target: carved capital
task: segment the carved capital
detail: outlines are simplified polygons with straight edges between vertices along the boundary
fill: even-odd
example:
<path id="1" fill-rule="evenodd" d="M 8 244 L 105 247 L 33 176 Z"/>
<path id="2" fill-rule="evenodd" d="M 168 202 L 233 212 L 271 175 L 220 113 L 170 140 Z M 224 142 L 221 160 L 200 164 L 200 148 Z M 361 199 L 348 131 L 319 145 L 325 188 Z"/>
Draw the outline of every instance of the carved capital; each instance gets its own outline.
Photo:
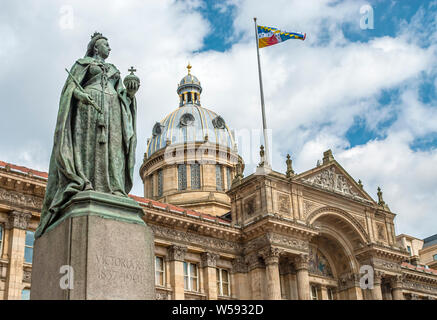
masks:
<path id="1" fill-rule="evenodd" d="M 8 219 L 5 225 L 5 229 L 10 229 L 15 228 L 25 230 L 28 228 L 28 224 L 31 217 L 31 213 L 23 212 L 14 210 L 9 213 Z"/>
<path id="2" fill-rule="evenodd" d="M 245 257 L 245 260 L 248 266 L 248 270 L 250 271 L 256 268 L 260 268 L 265 267 L 263 263 L 258 254 L 259 253 L 251 253 Z"/>
<path id="3" fill-rule="evenodd" d="M 374 274 L 374 285 L 381 285 L 382 279 L 385 275 L 385 273 L 380 271 L 375 271 Z"/>
<path id="4" fill-rule="evenodd" d="M 295 268 L 298 271 L 302 269 L 308 269 L 309 267 L 309 255 L 307 254 L 301 254 L 297 256 L 296 256 L 294 260 Z"/>
<path id="5" fill-rule="evenodd" d="M 167 250 L 168 256 L 168 260 L 171 261 L 184 261 L 185 259 L 185 255 L 187 251 L 187 247 L 183 246 L 171 245 Z"/>
<path id="6" fill-rule="evenodd" d="M 393 276 L 390 280 L 390 285 L 393 289 L 402 288 L 403 286 L 403 280 L 404 280 L 402 275 L 395 275 L 397 276 Z"/>
<path id="7" fill-rule="evenodd" d="M 236 257 L 232 262 L 232 268 L 231 272 L 234 273 L 247 273 L 248 269 L 247 263 L 246 263 L 244 258 L 242 257 Z"/>
<path id="8" fill-rule="evenodd" d="M 264 249 L 260 252 L 260 256 L 264 259 L 264 263 L 267 265 L 275 264 L 279 264 L 279 257 L 282 252 L 280 249 L 272 247 L 269 247 Z"/>
<path id="9" fill-rule="evenodd" d="M 209 252 L 205 252 L 201 254 L 201 268 L 207 267 L 211 267 L 215 268 L 216 266 L 217 261 L 219 257 L 219 254 Z"/>

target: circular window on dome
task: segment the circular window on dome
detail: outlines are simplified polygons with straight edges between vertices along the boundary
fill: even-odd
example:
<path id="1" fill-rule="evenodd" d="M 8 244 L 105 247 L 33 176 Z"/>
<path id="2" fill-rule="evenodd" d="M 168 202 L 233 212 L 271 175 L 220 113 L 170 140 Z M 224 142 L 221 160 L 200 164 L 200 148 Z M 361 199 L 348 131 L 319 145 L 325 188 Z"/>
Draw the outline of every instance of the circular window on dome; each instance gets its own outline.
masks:
<path id="1" fill-rule="evenodd" d="M 220 116 L 218 116 L 212 120 L 213 126 L 218 129 L 224 129 L 225 127 L 225 123 L 224 119 Z"/>
<path id="2" fill-rule="evenodd" d="M 190 126 L 194 124 L 195 119 L 193 115 L 189 113 L 186 113 L 182 115 L 180 119 L 180 125 L 183 126 Z"/>
<path id="3" fill-rule="evenodd" d="M 161 134 L 162 132 L 162 126 L 158 121 L 154 126 L 152 130 L 153 137 L 154 136 L 156 136 Z"/>

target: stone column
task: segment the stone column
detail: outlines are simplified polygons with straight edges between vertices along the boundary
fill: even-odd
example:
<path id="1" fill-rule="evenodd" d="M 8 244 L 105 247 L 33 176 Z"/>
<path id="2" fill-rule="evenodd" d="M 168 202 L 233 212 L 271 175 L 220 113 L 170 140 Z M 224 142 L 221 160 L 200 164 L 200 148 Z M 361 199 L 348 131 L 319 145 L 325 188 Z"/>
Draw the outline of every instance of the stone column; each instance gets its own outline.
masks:
<path id="1" fill-rule="evenodd" d="M 248 273 L 247 275 L 248 270 L 247 265 L 242 257 L 236 257 L 232 262 L 232 267 L 231 272 L 232 276 L 231 295 L 236 298 L 240 300 L 246 300 L 250 299 L 250 287 L 248 281 Z"/>
<path id="2" fill-rule="evenodd" d="M 261 256 L 263 257 L 266 267 L 267 289 L 267 300 L 281 300 L 281 292 L 279 270 L 279 261 L 280 249 L 271 247 L 261 252 Z"/>
<path id="3" fill-rule="evenodd" d="M 402 291 L 402 277 L 401 275 L 397 275 L 391 279 L 390 283 L 392 290 L 392 294 L 393 300 L 404 300 L 404 297 Z"/>
<path id="4" fill-rule="evenodd" d="M 297 278 L 298 296 L 299 300 L 308 300 L 310 299 L 309 290 L 309 283 L 308 270 L 309 256 L 306 254 L 301 254 L 295 258 L 295 263 L 294 261 L 296 272 Z"/>
<path id="5" fill-rule="evenodd" d="M 382 278 L 384 274 L 382 272 L 376 271 L 374 273 L 374 282 L 372 292 L 372 299 L 375 300 L 382 300 L 382 291 L 381 286 Z"/>
<path id="6" fill-rule="evenodd" d="M 265 299 L 264 293 L 265 291 L 265 266 L 259 257 L 257 251 L 246 256 L 246 262 L 248 266 L 250 281 L 250 287 L 251 299 L 260 300 Z"/>
<path id="7" fill-rule="evenodd" d="M 217 253 L 205 252 L 201 254 L 201 267 L 203 271 L 206 295 L 209 300 L 217 300 L 218 294 L 216 270 L 216 263 L 219 257 Z"/>
<path id="8" fill-rule="evenodd" d="M 16 211 L 9 212 L 8 220 L 5 226 L 9 233 L 9 239 L 8 248 L 10 260 L 7 272 L 7 276 L 5 288 L 5 300 L 21 300 L 23 272 L 26 230 L 28 226 L 28 223 L 31 217 L 31 213 Z"/>
<path id="9" fill-rule="evenodd" d="M 173 290 L 173 294 L 172 299 L 175 300 L 182 300 L 185 298 L 184 279 L 184 274 L 183 263 L 185 259 L 185 255 L 187 251 L 187 247 L 183 246 L 172 245 L 167 249 L 168 259 L 170 266 L 170 284 Z"/>

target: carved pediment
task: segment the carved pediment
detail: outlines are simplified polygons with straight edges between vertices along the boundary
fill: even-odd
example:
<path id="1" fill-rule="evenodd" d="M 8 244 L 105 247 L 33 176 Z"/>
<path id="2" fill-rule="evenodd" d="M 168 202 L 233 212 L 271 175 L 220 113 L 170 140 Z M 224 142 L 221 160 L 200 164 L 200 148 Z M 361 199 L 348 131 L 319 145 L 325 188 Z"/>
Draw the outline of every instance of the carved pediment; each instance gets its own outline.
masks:
<path id="1" fill-rule="evenodd" d="M 315 186 L 323 189 L 329 191 L 358 200 L 369 203 L 373 203 L 374 202 L 358 185 L 347 173 L 335 164 L 333 164 L 327 167 L 322 167 L 318 170 L 313 170 L 303 174 L 297 179 L 307 184 Z"/>

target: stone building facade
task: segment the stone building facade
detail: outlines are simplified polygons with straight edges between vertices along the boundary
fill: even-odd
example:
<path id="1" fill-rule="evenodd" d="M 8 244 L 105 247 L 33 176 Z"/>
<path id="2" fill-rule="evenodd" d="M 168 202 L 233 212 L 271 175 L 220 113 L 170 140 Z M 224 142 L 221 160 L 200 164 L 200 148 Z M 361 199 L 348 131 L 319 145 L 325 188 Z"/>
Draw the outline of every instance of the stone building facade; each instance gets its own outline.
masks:
<path id="1" fill-rule="evenodd" d="M 238 154 L 232 132 L 221 117 L 200 105 L 201 86 L 199 80 L 188 72 L 177 87 L 180 107 L 155 125 L 139 172 L 145 187 L 145 197 L 131 196 L 142 206 L 146 223 L 153 229 L 155 240 L 155 282 L 157 299 L 273 299 L 298 300 L 317 299 L 321 300 L 408 299 L 437 299 L 437 270 L 410 264 L 408 251 L 397 242 L 394 225 L 395 216 L 384 201 L 379 189 L 377 202 L 365 191 L 360 181 L 356 182 L 334 158 L 330 149 L 324 153 L 323 161 L 314 168 L 295 175 L 288 157 L 286 174 L 264 167 L 263 155 L 257 171 L 247 177 L 243 177 L 244 161 Z M 0 161 L 0 299 L 26 299 L 31 288 L 33 232 L 37 227 L 48 174 Z M 372 286 L 362 281 L 367 276 L 373 275 Z"/>

